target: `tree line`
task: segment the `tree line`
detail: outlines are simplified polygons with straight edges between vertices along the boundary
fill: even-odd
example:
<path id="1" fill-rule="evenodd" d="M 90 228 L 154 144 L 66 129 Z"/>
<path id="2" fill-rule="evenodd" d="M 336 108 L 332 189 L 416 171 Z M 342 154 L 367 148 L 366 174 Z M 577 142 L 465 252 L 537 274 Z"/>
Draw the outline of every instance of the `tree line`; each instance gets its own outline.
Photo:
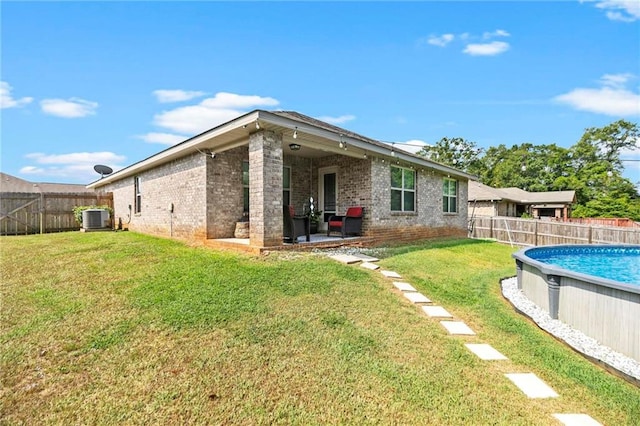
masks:
<path id="1" fill-rule="evenodd" d="M 579 141 L 569 148 L 560 147 L 555 144 L 539 145 L 524 143 L 508 147 L 503 144 L 485 149 L 479 148 L 475 142 L 458 137 L 450 138 L 444 137 L 434 145 L 423 148 L 418 154 L 437 162 L 457 168 L 478 177 L 481 183 L 497 188 L 517 187 L 531 192 L 575 190 L 577 201 L 572 210 L 572 217 L 611 217 L 630 218 L 640 222 L 640 195 L 636 184 L 640 184 L 622 176 L 624 167 L 622 155 L 626 152 L 640 148 L 640 131 L 637 124 L 620 120 L 600 128 L 587 128 Z"/>

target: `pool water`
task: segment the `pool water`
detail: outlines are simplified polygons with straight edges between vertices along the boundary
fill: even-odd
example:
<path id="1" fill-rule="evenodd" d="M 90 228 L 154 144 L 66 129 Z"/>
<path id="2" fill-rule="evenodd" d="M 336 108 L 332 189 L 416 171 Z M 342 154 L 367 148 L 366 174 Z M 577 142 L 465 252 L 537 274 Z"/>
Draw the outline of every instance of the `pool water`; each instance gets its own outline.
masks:
<path id="1" fill-rule="evenodd" d="M 618 246 L 612 247 L 570 247 L 565 246 L 556 248 L 537 248 L 527 251 L 527 256 L 538 261 L 559 267 L 571 271 L 594 276 L 632 285 L 640 286 L 640 247 L 636 246 L 622 247 Z"/>

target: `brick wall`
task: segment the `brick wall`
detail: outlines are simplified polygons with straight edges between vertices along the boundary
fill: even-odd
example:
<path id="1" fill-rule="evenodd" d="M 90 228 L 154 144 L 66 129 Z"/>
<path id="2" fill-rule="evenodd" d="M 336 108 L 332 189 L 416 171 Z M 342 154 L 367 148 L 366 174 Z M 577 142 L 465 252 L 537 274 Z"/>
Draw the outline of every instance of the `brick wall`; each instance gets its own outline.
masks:
<path id="1" fill-rule="evenodd" d="M 250 169 L 249 173 L 250 185 L 250 234 L 251 244 L 255 246 L 276 246 L 282 244 L 283 226 L 282 199 L 282 174 L 283 162 L 282 135 L 271 131 L 260 131 L 250 135 L 249 146 L 249 155 Z"/>
<path id="2" fill-rule="evenodd" d="M 446 176 L 430 170 L 420 168 L 416 169 L 416 183 L 415 212 L 391 212 L 391 191 L 390 187 L 391 173 L 391 165 L 389 161 L 376 158 L 371 161 L 372 205 L 370 212 L 370 225 L 367 229 L 366 235 L 378 238 L 387 238 L 391 240 L 416 239 L 450 236 L 466 235 L 467 223 L 467 194 L 468 182 L 464 180 L 458 180 L 458 212 L 453 214 L 443 213 L 442 202 L 443 180 Z"/>
<path id="3" fill-rule="evenodd" d="M 284 155 L 284 165 L 291 167 L 291 203 L 294 207 L 296 214 L 303 214 L 303 208 L 308 209 L 309 197 L 313 196 L 317 201 L 317 189 L 315 192 L 312 180 L 312 159 L 289 155 Z"/>
<path id="4" fill-rule="evenodd" d="M 234 238 L 235 224 L 243 217 L 243 192 L 242 171 L 243 161 L 249 161 L 248 147 L 244 146 L 216 154 L 215 158 L 207 157 L 206 201 L 207 209 L 207 238 Z"/>
<path id="5" fill-rule="evenodd" d="M 134 213 L 135 209 L 134 176 L 128 177 L 100 188 L 100 192 L 113 192 L 115 224 L 121 219 L 124 226 L 141 233 L 185 239 L 203 239 L 206 235 L 206 198 L 205 194 L 206 168 L 207 157 L 199 153 L 194 153 L 139 174 L 142 200 L 140 213 Z M 173 214 L 169 209 L 173 203 Z"/>

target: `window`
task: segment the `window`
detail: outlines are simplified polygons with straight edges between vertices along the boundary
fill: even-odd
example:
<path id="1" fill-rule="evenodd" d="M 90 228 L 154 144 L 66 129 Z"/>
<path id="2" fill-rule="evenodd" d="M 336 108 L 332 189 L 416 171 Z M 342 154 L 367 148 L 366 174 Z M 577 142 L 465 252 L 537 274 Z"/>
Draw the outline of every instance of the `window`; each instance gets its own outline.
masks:
<path id="1" fill-rule="evenodd" d="M 283 193 L 282 197 L 283 201 L 283 205 L 291 205 L 291 168 L 287 166 L 283 166 Z"/>
<path id="2" fill-rule="evenodd" d="M 243 211 L 248 214 L 249 210 L 249 161 L 243 161 L 242 166 L 242 174 L 243 196 Z M 291 200 L 291 168 L 287 166 L 283 166 L 283 205 L 289 205 Z"/>
<path id="3" fill-rule="evenodd" d="M 243 212 L 248 214 L 249 210 L 249 161 L 243 161 L 242 166 L 242 173 L 243 195 Z"/>
<path id="4" fill-rule="evenodd" d="M 141 189 L 141 182 L 140 177 L 136 176 L 135 178 L 134 176 L 134 191 L 135 195 L 134 210 L 135 213 L 141 213 L 142 196 Z"/>
<path id="5" fill-rule="evenodd" d="M 457 181 L 452 179 L 445 178 L 443 181 L 443 213 L 457 213 Z"/>
<path id="6" fill-rule="evenodd" d="M 415 212 L 415 171 L 413 170 L 399 167 L 391 166 L 391 211 L 404 212 Z"/>

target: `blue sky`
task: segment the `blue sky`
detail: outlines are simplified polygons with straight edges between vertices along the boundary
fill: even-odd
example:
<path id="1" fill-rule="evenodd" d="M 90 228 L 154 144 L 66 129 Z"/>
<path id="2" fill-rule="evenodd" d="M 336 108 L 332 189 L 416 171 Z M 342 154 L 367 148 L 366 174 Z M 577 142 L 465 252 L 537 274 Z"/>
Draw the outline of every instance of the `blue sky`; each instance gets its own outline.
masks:
<path id="1" fill-rule="evenodd" d="M 99 163 L 119 169 L 253 109 L 298 111 L 378 140 L 394 142 L 434 143 L 443 137 L 463 137 L 483 147 L 524 143 L 572 146 L 588 127 L 600 127 L 622 118 L 637 123 L 640 116 L 640 1 L 566 1 L 432 2 L 1 2 L 1 171 L 32 181 L 86 183 L 98 178 L 92 166 Z M 640 162 L 625 162 L 626 176 L 640 182 Z M 628 152 L 622 157 L 640 159 L 640 152 Z"/>

